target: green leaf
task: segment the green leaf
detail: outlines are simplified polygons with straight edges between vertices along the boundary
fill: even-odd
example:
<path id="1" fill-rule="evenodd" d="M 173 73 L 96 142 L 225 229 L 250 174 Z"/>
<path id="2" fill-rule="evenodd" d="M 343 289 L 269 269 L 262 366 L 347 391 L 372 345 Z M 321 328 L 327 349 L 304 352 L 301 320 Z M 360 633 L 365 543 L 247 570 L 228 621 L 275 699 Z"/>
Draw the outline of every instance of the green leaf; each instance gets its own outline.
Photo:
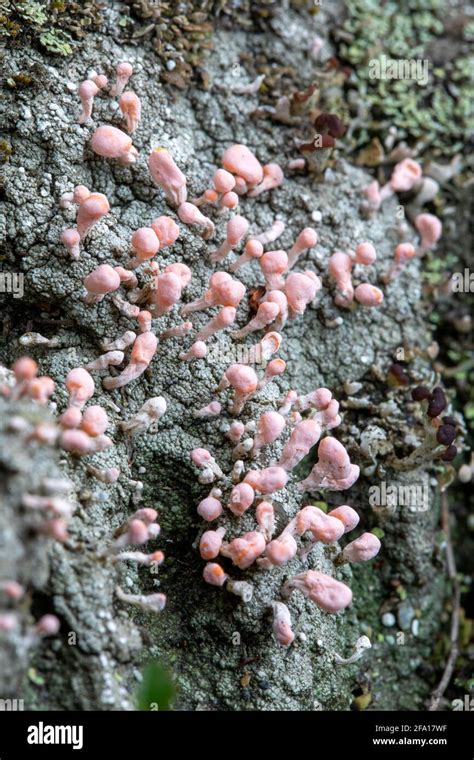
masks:
<path id="1" fill-rule="evenodd" d="M 143 675 L 143 680 L 137 692 L 138 709 L 145 711 L 163 711 L 169 710 L 172 701 L 175 694 L 175 689 L 170 672 L 158 662 L 151 662 L 144 668 Z"/>

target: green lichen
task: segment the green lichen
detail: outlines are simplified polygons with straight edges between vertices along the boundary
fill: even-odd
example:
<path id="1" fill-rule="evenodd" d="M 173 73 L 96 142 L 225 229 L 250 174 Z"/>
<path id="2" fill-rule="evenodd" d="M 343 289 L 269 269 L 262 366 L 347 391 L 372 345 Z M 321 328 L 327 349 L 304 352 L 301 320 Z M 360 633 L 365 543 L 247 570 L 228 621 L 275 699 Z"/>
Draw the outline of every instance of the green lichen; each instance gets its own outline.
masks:
<path id="1" fill-rule="evenodd" d="M 73 48 L 70 43 L 70 38 L 65 35 L 65 34 L 55 30 L 41 34 L 39 38 L 40 44 L 49 52 L 55 54 L 66 56 L 72 54 Z"/>
<path id="2" fill-rule="evenodd" d="M 372 0 L 355 0 L 347 5 L 347 16 L 342 28 L 349 39 L 340 45 L 339 55 L 355 69 L 351 84 L 356 86 L 362 101 L 369 107 L 370 121 L 355 133 L 360 145 L 368 142 L 374 133 L 385 134 L 388 127 L 396 122 L 399 138 L 415 143 L 421 140 L 436 153 L 452 155 L 461 150 L 467 133 L 472 132 L 474 125 L 473 101 L 474 97 L 473 59 L 470 55 L 468 42 L 472 35 L 472 25 L 459 9 L 451 9 L 439 0 L 406 0 L 381 4 Z M 395 80 L 371 79 L 369 75 L 370 60 L 379 59 L 384 54 L 388 59 L 429 60 L 429 82 L 424 86 L 412 80 Z"/>

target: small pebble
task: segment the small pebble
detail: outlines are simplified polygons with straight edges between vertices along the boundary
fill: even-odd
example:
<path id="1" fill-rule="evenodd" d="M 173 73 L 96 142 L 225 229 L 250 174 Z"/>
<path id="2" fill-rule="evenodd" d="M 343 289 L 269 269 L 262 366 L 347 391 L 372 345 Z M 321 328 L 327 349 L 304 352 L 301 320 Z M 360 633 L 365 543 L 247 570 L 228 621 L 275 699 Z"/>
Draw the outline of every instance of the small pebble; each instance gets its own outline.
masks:
<path id="1" fill-rule="evenodd" d="M 394 626 L 396 622 L 396 618 L 395 617 L 392 613 L 387 612 L 382 615 L 381 620 L 382 624 L 386 627 L 392 627 Z"/>

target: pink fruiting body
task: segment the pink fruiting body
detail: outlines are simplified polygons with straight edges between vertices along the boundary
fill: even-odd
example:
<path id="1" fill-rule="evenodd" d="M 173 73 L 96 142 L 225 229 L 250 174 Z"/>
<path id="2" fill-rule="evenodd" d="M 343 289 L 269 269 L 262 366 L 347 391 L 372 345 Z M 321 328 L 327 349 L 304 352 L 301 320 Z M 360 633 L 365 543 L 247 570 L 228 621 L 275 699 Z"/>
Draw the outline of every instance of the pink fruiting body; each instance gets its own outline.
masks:
<path id="1" fill-rule="evenodd" d="M 283 531 L 283 535 L 288 534 L 302 536 L 308 531 L 312 533 L 313 542 L 320 541 L 324 543 L 331 543 L 340 539 L 346 530 L 343 521 L 333 516 L 327 515 L 319 508 L 312 506 L 306 506 L 298 512 Z"/>
<path id="2" fill-rule="evenodd" d="M 160 248 L 160 242 L 154 230 L 150 227 L 141 227 L 134 232 L 131 239 L 131 244 L 136 256 L 133 260 L 129 262 L 129 266 L 137 267 L 143 262 L 151 258 L 157 253 Z"/>
<path id="3" fill-rule="evenodd" d="M 287 300 L 291 317 L 294 318 L 303 314 L 306 308 L 315 298 L 318 292 L 322 288 L 320 278 L 310 271 L 306 271 L 303 273 L 292 273 L 288 275 L 284 286 L 284 290 Z"/>
<path id="4" fill-rule="evenodd" d="M 122 131 L 110 125 L 104 125 L 97 128 L 93 134 L 90 142 L 92 150 L 98 155 L 102 157 L 116 159 L 123 165 L 129 165 L 135 163 L 138 157 L 138 153 L 132 143 L 132 139 Z"/>
<path id="5" fill-rule="evenodd" d="M 346 545 L 341 555 L 341 561 L 346 562 L 355 562 L 368 561 L 375 557 L 379 553 L 381 546 L 380 540 L 373 534 L 366 532 L 358 538 Z"/>
<path id="6" fill-rule="evenodd" d="M 307 250 L 315 246 L 318 240 L 317 232 L 313 228 L 309 227 L 302 230 L 292 247 L 288 253 L 288 269 L 291 269 L 297 261 L 300 255 Z"/>
<path id="7" fill-rule="evenodd" d="M 59 619 L 55 615 L 47 614 L 42 617 L 37 623 L 35 627 L 35 631 L 38 635 L 43 636 L 52 636 L 56 635 L 59 631 L 60 627 L 60 623 Z"/>
<path id="8" fill-rule="evenodd" d="M 85 409 L 82 417 L 81 428 L 90 436 L 94 437 L 105 432 L 109 424 L 109 422 L 106 411 L 100 406 L 95 405 Z"/>
<path id="9" fill-rule="evenodd" d="M 239 197 L 235 192 L 231 191 L 223 194 L 221 198 L 220 203 L 222 209 L 233 209 L 237 207 L 239 203 Z"/>
<path id="10" fill-rule="evenodd" d="M 208 351 L 207 347 L 204 341 L 201 339 L 194 342 L 187 352 L 183 352 L 179 354 L 179 359 L 182 361 L 191 361 L 194 359 L 202 359 L 207 355 Z"/>
<path id="11" fill-rule="evenodd" d="M 332 394 L 327 388 L 320 388 L 304 396 L 296 398 L 294 402 L 295 408 L 299 411 L 307 411 L 308 409 L 315 408 L 319 410 L 326 409 L 329 405 L 332 399 Z"/>
<path id="12" fill-rule="evenodd" d="M 333 437 L 328 436 L 321 441 L 318 448 L 318 461 L 314 466 L 308 478 L 297 485 L 300 490 L 316 491 L 322 489 L 337 490 L 346 490 L 352 486 L 358 478 L 360 469 L 357 465 L 353 465 L 343 445 Z"/>
<path id="13" fill-rule="evenodd" d="M 182 279 L 176 274 L 172 272 L 165 272 L 155 277 L 154 306 L 154 311 L 156 316 L 161 316 L 171 310 L 174 305 L 180 301 L 182 293 L 183 285 Z"/>
<path id="14" fill-rule="evenodd" d="M 180 279 L 182 283 L 183 288 L 187 286 L 191 280 L 192 276 L 192 272 L 188 266 L 181 262 L 176 262 L 165 266 L 164 273 L 171 272 L 177 275 Z"/>
<path id="15" fill-rule="evenodd" d="M 263 446 L 273 443 L 281 434 L 286 424 L 285 418 L 279 413 L 275 411 L 269 411 L 263 413 L 260 417 L 257 426 L 254 442 L 253 452 L 256 456 Z"/>
<path id="16" fill-rule="evenodd" d="M 186 202 L 187 196 L 186 178 L 176 164 L 168 151 L 164 148 L 154 148 L 149 156 L 148 165 L 151 176 L 155 183 L 161 187 L 169 204 L 174 207 L 178 207 Z"/>
<path id="17" fill-rule="evenodd" d="M 102 74 L 95 74 L 95 75 L 91 77 L 93 82 L 96 84 L 99 89 L 103 89 L 107 86 L 108 82 L 108 79 L 106 75 Z"/>
<path id="18" fill-rule="evenodd" d="M 202 419 L 210 417 L 217 416 L 221 413 L 222 409 L 222 405 L 217 401 L 212 401 L 207 405 L 199 410 L 195 411 L 193 416 L 196 418 Z"/>
<path id="19" fill-rule="evenodd" d="M 91 117 L 94 98 L 98 93 L 99 89 L 95 82 L 91 80 L 84 80 L 79 86 L 78 93 L 82 106 L 82 110 L 77 123 L 82 124 Z"/>
<path id="20" fill-rule="evenodd" d="M 25 591 L 24 587 L 20 585 L 17 581 L 13 580 L 4 580 L 0 582 L 0 592 L 4 593 L 8 597 L 13 600 L 17 600 L 21 599 L 25 595 Z"/>
<path id="21" fill-rule="evenodd" d="M 328 271 L 330 278 L 334 280 L 336 284 L 336 292 L 335 303 L 339 306 L 345 308 L 349 308 L 354 298 L 354 290 L 351 276 L 353 264 L 351 258 L 348 254 L 341 252 L 336 252 L 329 258 Z"/>
<path id="22" fill-rule="evenodd" d="M 392 190 L 398 193 L 401 192 L 409 192 L 418 183 L 422 175 L 422 170 L 420 165 L 410 158 L 406 158 L 395 165 L 389 184 Z M 384 192 L 385 188 L 382 188 L 382 199 L 385 194 Z"/>
<path id="23" fill-rule="evenodd" d="M 129 80 L 133 73 L 133 68 L 131 64 L 127 62 L 122 62 L 117 65 L 116 70 L 116 83 L 112 88 L 110 93 L 112 96 L 119 97 L 122 93 Z"/>
<path id="24" fill-rule="evenodd" d="M 215 559 L 219 554 L 226 530 L 222 527 L 215 530 L 210 530 L 203 533 L 201 537 L 199 546 L 201 558 L 207 560 Z"/>
<path id="25" fill-rule="evenodd" d="M 273 242 L 282 234 L 285 228 L 285 223 L 281 220 L 276 219 L 273 223 L 271 227 L 265 231 L 253 237 L 253 238 L 259 242 L 264 246 Z"/>
<path id="26" fill-rule="evenodd" d="M 291 534 L 286 533 L 273 540 L 267 545 L 265 553 L 265 559 L 269 561 L 263 565 L 268 567 L 275 566 L 282 566 L 294 558 L 297 552 L 297 545 L 295 540 Z"/>
<path id="27" fill-rule="evenodd" d="M 232 364 L 226 371 L 224 375 L 227 382 L 235 390 L 234 399 L 230 412 L 237 415 L 242 409 L 247 400 L 253 395 L 257 389 L 258 383 L 258 379 L 256 373 L 248 366 L 240 364 Z"/>
<path id="28" fill-rule="evenodd" d="M 256 508 L 256 519 L 259 529 L 262 533 L 266 541 L 270 541 L 275 528 L 275 513 L 272 503 L 265 501 L 261 501 Z"/>
<path id="29" fill-rule="evenodd" d="M 272 359 L 268 364 L 266 368 L 263 376 L 259 382 L 257 388 L 259 390 L 263 389 L 264 387 L 276 377 L 282 374 L 285 370 L 286 366 L 286 362 L 281 359 Z"/>
<path id="30" fill-rule="evenodd" d="M 376 179 L 362 189 L 362 192 L 365 197 L 362 207 L 367 213 L 372 214 L 378 210 L 383 200 L 381 196 L 379 183 Z"/>
<path id="31" fill-rule="evenodd" d="M 259 184 L 247 193 L 249 197 L 258 197 L 262 192 L 276 188 L 283 184 L 284 180 L 284 175 L 280 166 L 274 162 L 263 166 L 263 179 L 260 184 Z"/>
<path id="32" fill-rule="evenodd" d="M 427 251 L 433 248 L 442 235 L 442 224 L 436 216 L 426 213 L 421 213 L 415 219 L 415 226 L 421 237 L 421 243 L 418 252 L 420 256 L 424 255 Z"/>
<path id="33" fill-rule="evenodd" d="M 270 324 L 276 319 L 280 312 L 280 308 L 277 304 L 270 302 L 262 302 L 259 306 L 255 317 L 241 329 L 233 332 L 231 337 L 238 338 L 242 338 L 252 332 L 260 330 Z"/>
<path id="34" fill-rule="evenodd" d="M 347 505 L 343 505 L 332 510 L 328 514 L 328 516 L 335 517 L 343 523 L 345 531 L 343 532 L 349 532 L 355 528 L 358 524 L 360 520 L 359 516 L 354 509 Z"/>
<path id="35" fill-rule="evenodd" d="M 381 278 L 383 282 L 387 283 L 398 277 L 405 267 L 408 261 L 416 256 L 416 251 L 414 247 L 411 243 L 401 243 L 395 247 L 394 261 L 388 271 Z"/>
<path id="36" fill-rule="evenodd" d="M 251 507 L 255 498 L 255 493 L 253 488 L 247 483 L 243 482 L 236 485 L 232 490 L 230 495 L 228 507 L 233 514 L 240 516 Z"/>
<path id="37" fill-rule="evenodd" d="M 267 333 L 259 342 L 250 346 L 247 355 L 245 363 L 251 364 L 252 363 L 259 363 L 268 361 L 274 353 L 278 351 L 281 345 L 282 339 L 281 335 L 277 332 L 273 331 Z"/>
<path id="38" fill-rule="evenodd" d="M 110 210 L 110 206 L 106 196 L 100 193 L 92 193 L 83 201 L 79 204 L 77 215 L 77 230 L 82 241 L 94 225 L 100 221 Z"/>
<path id="39" fill-rule="evenodd" d="M 175 221 L 171 217 L 165 216 L 161 216 L 152 221 L 150 226 L 153 230 L 158 238 L 161 249 L 162 248 L 173 245 L 179 236 L 179 228 Z"/>
<path id="40" fill-rule="evenodd" d="M 321 434 L 321 427 L 316 419 L 307 419 L 300 422 L 296 425 L 290 437 L 283 450 L 282 455 L 278 464 L 286 470 L 291 471 L 309 452 L 312 447 L 319 441 Z"/>
<path id="41" fill-rule="evenodd" d="M 288 580 L 283 589 L 285 594 L 289 596 L 293 590 L 297 589 L 328 613 L 335 613 L 347 607 L 352 602 L 352 593 L 349 587 L 333 578 L 316 571 L 309 570 Z"/>
<path id="42" fill-rule="evenodd" d="M 371 243 L 367 242 L 363 242 L 356 246 L 354 259 L 356 263 L 361 264 L 366 266 L 370 265 L 374 263 L 377 257 L 376 251 L 374 247 Z"/>
<path id="43" fill-rule="evenodd" d="M 266 292 L 264 297 L 262 303 L 273 303 L 279 306 L 279 311 L 273 323 L 274 330 L 282 330 L 287 321 L 289 312 L 288 307 L 288 300 L 286 294 L 280 290 L 271 290 Z"/>
<path id="44" fill-rule="evenodd" d="M 384 298 L 383 292 L 378 288 L 368 283 L 364 283 L 357 286 L 354 292 L 354 297 L 357 302 L 366 307 L 375 307 L 380 305 Z"/>
<path id="45" fill-rule="evenodd" d="M 83 185 L 78 185 L 74 187 L 73 194 L 73 200 L 74 204 L 80 205 L 85 200 L 90 197 L 91 193 L 87 187 Z"/>
<path id="46" fill-rule="evenodd" d="M 242 436 L 245 431 L 245 427 L 243 423 L 239 421 L 234 421 L 230 426 L 229 430 L 227 431 L 227 435 L 233 443 L 238 443 Z"/>
<path id="47" fill-rule="evenodd" d="M 187 202 L 183 202 L 178 208 L 178 216 L 182 222 L 188 225 L 196 225 L 203 228 L 201 235 L 205 241 L 213 237 L 215 230 L 214 224 L 208 217 L 204 216 L 194 204 Z"/>
<path id="48" fill-rule="evenodd" d="M 103 380 L 103 384 L 106 389 L 110 390 L 121 387 L 139 377 L 149 367 L 157 348 L 158 340 L 152 332 L 145 332 L 138 335 L 133 346 L 129 365 L 125 368 L 121 374 L 116 377 L 108 377 Z"/>
<path id="49" fill-rule="evenodd" d="M 251 151 L 244 145 L 238 144 L 234 144 L 225 151 L 222 158 L 222 165 L 228 171 L 244 180 L 248 187 L 253 187 L 259 184 L 263 179 L 263 170 L 261 165 Z"/>
<path id="50" fill-rule="evenodd" d="M 84 368 L 75 368 L 68 373 L 65 380 L 65 385 L 70 394 L 69 405 L 82 410 L 86 402 L 91 398 L 94 393 L 95 387 L 94 382 L 90 374 Z"/>
<path id="51" fill-rule="evenodd" d="M 220 565 L 216 563 L 207 563 L 203 570 L 203 577 L 206 583 L 216 586 L 220 587 L 224 584 L 228 577 Z"/>
<path id="52" fill-rule="evenodd" d="M 95 360 L 88 363 L 84 368 L 89 371 L 92 370 L 99 370 L 108 368 L 110 366 L 117 366 L 121 364 L 124 359 L 124 355 L 123 351 L 115 350 L 101 355 Z"/>
<path id="53" fill-rule="evenodd" d="M 288 474 L 281 466 L 271 466 L 261 470 L 252 470 L 247 473 L 243 481 L 252 486 L 253 489 L 259 493 L 270 494 L 285 487 L 288 480 Z"/>
<path id="54" fill-rule="evenodd" d="M 248 221 L 244 217 L 237 215 L 228 221 L 226 228 L 226 239 L 216 251 L 210 255 L 210 259 L 213 263 L 220 262 L 225 259 L 228 254 L 235 248 L 247 233 L 249 225 Z"/>
<path id="55" fill-rule="evenodd" d="M 84 285 L 87 291 L 87 294 L 84 299 L 87 304 L 95 304 L 101 301 L 106 294 L 117 290 L 121 282 L 119 274 L 109 264 L 102 264 L 90 273 L 84 280 Z"/>
<path id="56" fill-rule="evenodd" d="M 282 289 L 284 285 L 283 273 L 288 270 L 288 256 L 284 250 L 277 250 L 264 253 L 259 259 L 260 266 L 265 278 L 267 290 L 273 290 Z"/>
<path id="57" fill-rule="evenodd" d="M 63 449 L 78 456 L 86 455 L 93 452 L 93 442 L 90 436 L 83 431 L 75 429 L 66 429 L 62 434 L 60 438 L 60 444 Z"/>
<path id="58" fill-rule="evenodd" d="M 197 512 L 201 518 L 209 522 L 213 521 L 219 517 L 220 517 L 223 512 L 223 508 L 221 502 L 216 498 L 212 496 L 208 496 L 200 502 L 197 508 Z"/>
<path id="59" fill-rule="evenodd" d="M 273 633 L 277 642 L 283 646 L 289 646 L 293 643 L 295 636 L 291 627 L 291 616 L 287 606 L 281 602 L 272 602 L 273 614 L 273 621 L 272 625 Z"/>
<path id="60" fill-rule="evenodd" d="M 140 332 L 147 332 L 151 330 L 152 322 L 152 316 L 150 312 L 146 310 L 142 310 L 138 315 L 137 319 L 139 323 L 139 328 Z"/>
<path id="61" fill-rule="evenodd" d="M 221 311 L 208 322 L 199 332 L 196 336 L 196 339 L 200 341 L 205 341 L 217 332 L 222 330 L 232 325 L 236 317 L 236 309 L 233 307 L 224 307 Z"/>
<path id="62" fill-rule="evenodd" d="M 184 316 L 195 311 L 204 310 L 218 305 L 223 306 L 230 306 L 237 307 L 246 292 L 245 286 L 239 280 L 233 279 L 227 272 L 216 272 L 210 277 L 208 289 L 202 297 L 184 306 L 181 310 L 181 315 Z"/>
<path id="63" fill-rule="evenodd" d="M 244 253 L 240 255 L 230 267 L 230 271 L 234 272 L 247 263 L 262 256 L 264 251 L 263 246 L 259 241 L 252 237 L 245 245 L 244 249 Z"/>
<path id="64" fill-rule="evenodd" d="M 141 105 L 140 100 L 136 94 L 131 91 L 127 91 L 119 98 L 119 106 L 126 121 L 127 131 L 130 135 L 134 133 L 140 121 L 141 115 Z"/>
<path id="65" fill-rule="evenodd" d="M 80 253 L 80 242 L 81 238 L 78 229 L 73 228 L 63 230 L 60 237 L 61 241 L 64 245 L 68 251 L 72 259 L 76 260 L 79 259 Z"/>
<path id="66" fill-rule="evenodd" d="M 213 183 L 215 190 L 219 193 L 226 193 L 231 191 L 234 189 L 236 181 L 234 175 L 224 169 L 218 169 L 213 176 Z"/>
<path id="67" fill-rule="evenodd" d="M 255 531 L 251 531 L 234 540 L 229 543 L 222 546 L 220 551 L 221 555 L 230 558 L 234 564 L 241 569 L 247 569 L 264 551 L 266 546 L 264 536 L 260 533 Z"/>

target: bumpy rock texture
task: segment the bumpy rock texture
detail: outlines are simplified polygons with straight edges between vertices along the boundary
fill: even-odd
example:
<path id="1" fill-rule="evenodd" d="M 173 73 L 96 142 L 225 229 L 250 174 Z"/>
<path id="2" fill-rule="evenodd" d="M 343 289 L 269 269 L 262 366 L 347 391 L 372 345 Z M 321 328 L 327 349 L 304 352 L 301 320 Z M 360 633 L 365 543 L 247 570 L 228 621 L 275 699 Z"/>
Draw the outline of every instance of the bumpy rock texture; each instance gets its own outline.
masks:
<path id="1" fill-rule="evenodd" d="M 224 370 L 235 357 L 235 345 L 228 336 L 213 341 L 209 359 L 182 364 L 177 357 L 192 339 L 174 339 L 161 343 L 149 370 L 137 381 L 114 393 L 103 392 L 98 372 L 94 402 L 103 405 L 111 418 L 114 447 L 90 459 L 96 466 L 120 466 L 122 478 L 108 487 L 91 478 L 84 462 L 62 457 L 62 471 L 75 482 L 80 507 L 73 519 L 74 550 L 56 544 L 41 554 L 41 566 L 47 563 L 42 591 L 62 621 L 61 635 L 33 664 L 47 678 L 43 686 L 28 681 L 21 686 L 27 705 L 57 709 L 128 709 L 133 707 L 139 663 L 151 656 L 171 664 L 179 687 L 176 707 L 184 709 L 245 710 L 349 709 L 356 687 L 371 691 L 377 709 L 422 708 L 428 691 L 420 668 L 438 625 L 444 590 L 433 539 L 437 516 L 434 502 L 425 513 L 373 514 L 366 496 L 371 479 L 363 477 L 348 495 L 330 495 L 330 504 L 351 503 L 369 529 L 378 521 L 385 532 L 381 557 L 364 567 L 339 569 L 338 576 L 354 589 L 354 603 L 348 611 L 330 617 L 296 592 L 289 603 L 298 640 L 286 651 L 272 640 L 269 607 L 286 577 L 307 567 L 332 572 L 331 550 L 318 545 L 304 564 L 297 558 L 284 568 L 241 574 L 255 585 L 253 599 L 246 605 L 230 594 L 205 585 L 196 544 L 202 526 L 194 507 L 209 489 L 198 484 L 188 451 L 199 445 L 211 449 L 226 472 L 231 468 L 231 447 L 222 430 L 228 415 L 204 421 L 193 420 L 192 412 L 209 402 Z M 11 73 L 31 69 L 36 83 L 32 89 L 7 94 L 4 117 L 11 130 L 12 157 L 6 168 L 6 216 L 1 223 L 6 241 L 5 269 L 25 273 L 25 298 L 9 301 L 1 360 L 6 365 L 23 352 L 18 340 L 28 330 L 59 337 L 59 348 L 28 351 L 59 384 L 55 398 L 59 411 L 65 407 L 64 377 L 71 368 L 83 365 L 102 353 L 100 343 L 135 327 L 106 298 L 94 307 L 82 302 L 82 278 L 100 263 L 125 264 L 132 232 L 161 214 L 173 214 L 148 175 L 146 160 L 151 147 L 165 145 L 186 174 L 191 198 L 204 190 L 225 148 L 234 141 L 247 144 L 263 163 L 276 160 L 284 167 L 296 154 L 283 126 L 247 118 L 258 99 L 232 94 L 232 86 L 250 81 L 238 57 L 251 48 L 281 66 L 290 63 L 310 82 L 313 64 L 305 52 L 310 34 L 294 11 L 277 14 L 266 33 L 217 31 L 208 67 L 214 85 L 208 90 L 171 91 L 159 84 L 160 63 L 147 48 L 117 45 L 112 34 L 91 33 L 84 48 L 64 63 L 35 52 L 11 52 Z M 285 328 L 281 357 L 287 361 L 286 374 L 244 407 L 243 422 L 268 409 L 290 387 L 304 394 L 319 386 L 329 387 L 340 400 L 344 382 L 370 379 L 359 395 L 372 392 L 398 346 L 425 348 L 429 338 L 420 303 L 421 292 L 417 262 L 387 288 L 382 308 L 341 313 L 333 304 L 324 270 L 330 253 L 367 239 L 376 245 L 379 261 L 367 271 L 369 281 L 386 269 L 398 239 L 395 201 L 386 203 L 378 217 L 366 222 L 359 213 L 360 190 L 369 177 L 340 159 L 325 184 L 305 175 L 288 175 L 282 188 L 240 205 L 254 232 L 265 230 L 278 215 L 288 224 L 278 247 L 288 247 L 302 228 L 313 223 L 311 213 L 320 210 L 319 243 L 303 261 L 323 277 L 325 286 L 317 304 Z M 93 119 L 82 127 L 76 123 L 80 108 L 74 88 L 91 69 L 108 72 L 120 60 L 132 60 L 135 70 L 131 85 L 142 99 L 142 122 L 133 140 L 141 158 L 131 169 L 94 157 L 87 144 L 94 128 L 101 123 L 121 124 L 110 97 L 96 97 Z M 116 568 L 98 559 L 97 553 L 138 503 L 157 508 L 163 533 L 159 545 L 168 557 L 158 576 L 132 566 Z M 71 214 L 58 208 L 59 196 L 78 182 L 107 195 L 113 211 L 91 231 L 78 262 L 72 262 L 58 241 L 61 230 L 72 223 Z M 161 265 L 183 260 L 194 272 L 184 300 L 201 296 L 212 270 L 206 254 L 222 239 L 223 222 L 209 245 L 182 224 L 179 241 L 158 257 Z M 116 423 L 133 415 L 148 397 L 165 395 L 169 409 L 156 428 L 130 441 L 121 435 Z M 354 462 L 364 465 L 361 435 L 377 415 L 373 408 L 349 411 L 336 436 L 346 444 Z M 169 604 L 160 616 L 136 613 L 115 600 L 116 583 L 132 593 L 166 592 Z M 301 503 L 295 477 L 277 501 L 278 534 Z M 334 667 L 333 652 L 348 658 L 358 637 L 368 631 L 374 646 L 357 665 Z M 385 609 L 400 610 L 400 586 L 408 609 L 391 638 L 384 638 L 380 618 Z M 170 314 L 153 322 L 157 333 L 179 322 L 176 306 Z M 235 535 L 255 526 L 249 514 L 240 520 L 226 521 Z M 247 266 L 239 275 L 249 288 L 260 283 L 258 272 Z M 239 327 L 249 320 L 246 298 L 237 311 Z M 324 14 L 309 20 L 314 32 L 324 34 Z M 262 457 L 262 465 L 280 454 L 280 443 Z M 198 328 L 208 320 L 208 314 L 198 313 L 192 321 Z M 377 388 L 374 404 L 386 402 L 386 390 Z M 106 23 L 111 31 L 119 18 L 112 9 Z M 298 471 L 305 478 L 311 465 L 303 463 Z M 137 480 L 143 483 L 142 502 L 138 502 Z M 328 326 L 337 316 L 344 316 L 341 326 Z M 417 474 L 416 483 L 428 484 L 428 476 Z M 411 621 L 415 617 L 420 621 L 413 635 Z"/>

